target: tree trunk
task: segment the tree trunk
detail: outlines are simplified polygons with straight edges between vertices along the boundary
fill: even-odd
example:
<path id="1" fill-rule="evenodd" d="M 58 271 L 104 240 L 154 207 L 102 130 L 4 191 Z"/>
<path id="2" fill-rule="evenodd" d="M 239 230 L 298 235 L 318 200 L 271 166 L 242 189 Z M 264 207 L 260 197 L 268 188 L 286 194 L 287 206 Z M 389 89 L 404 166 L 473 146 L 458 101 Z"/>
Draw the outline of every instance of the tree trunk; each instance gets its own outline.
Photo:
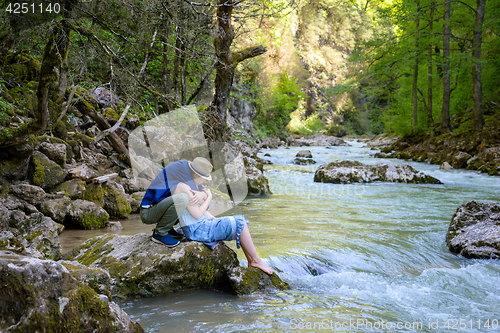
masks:
<path id="1" fill-rule="evenodd" d="M 482 33 L 485 9 L 486 0 L 477 0 L 477 6 L 474 30 L 472 54 L 473 58 L 473 69 L 472 73 L 473 79 L 473 90 L 474 106 L 473 110 L 474 120 L 474 130 L 481 130 L 484 124 L 484 120 L 482 112 L 482 101 L 481 62 L 481 53 Z"/>
<path id="2" fill-rule="evenodd" d="M 433 76 L 433 69 L 432 52 L 433 48 L 432 43 L 429 43 L 428 48 L 428 104 L 426 109 L 428 116 L 428 128 L 432 128 L 434 124 L 433 115 L 433 91 L 432 87 L 433 81 L 432 74 Z M 429 24 L 429 29 L 431 38 L 433 35 L 433 31 L 434 9 L 435 3 L 434 0 L 431 5 Z"/>
<path id="3" fill-rule="evenodd" d="M 450 28 L 451 6 L 451 0 L 447 0 L 445 4 L 445 18 L 443 38 L 443 51 L 444 55 L 443 72 L 443 104 L 441 118 L 441 130 L 445 132 L 450 130 L 449 116 L 450 106 L 450 94 L 451 96 L 450 87 Z"/>
<path id="4" fill-rule="evenodd" d="M 59 80 L 58 69 L 65 60 L 69 49 L 70 39 L 70 33 L 71 29 L 65 20 L 63 20 L 55 26 L 44 49 L 44 54 L 40 72 L 40 76 L 37 94 L 38 108 L 37 106 L 38 122 L 40 127 L 40 131 L 44 131 L 49 126 L 50 118 L 48 107 L 48 99 L 49 87 L 51 83 Z"/>
<path id="5" fill-rule="evenodd" d="M 240 0 L 217 0 L 217 16 L 216 37 L 214 41 L 215 51 L 217 58 L 216 68 L 215 91 L 213 100 L 205 112 L 203 122 L 203 128 L 205 136 L 209 143 L 222 142 L 227 142 L 227 112 L 230 96 L 230 90 L 232 85 L 235 69 L 238 63 L 250 58 L 263 54 L 266 50 L 262 45 L 245 49 L 239 52 L 231 52 L 230 47 L 234 38 L 234 29 L 231 22 L 232 10 L 236 3 L 241 4 Z"/>
<path id="6" fill-rule="evenodd" d="M 420 1 L 417 1 L 417 15 L 415 21 L 416 28 L 415 49 L 416 53 L 415 58 L 413 80 L 412 99 L 413 97 L 413 132 L 415 135 L 417 131 L 418 119 L 418 78 L 419 56 L 419 34 L 420 12 Z"/>

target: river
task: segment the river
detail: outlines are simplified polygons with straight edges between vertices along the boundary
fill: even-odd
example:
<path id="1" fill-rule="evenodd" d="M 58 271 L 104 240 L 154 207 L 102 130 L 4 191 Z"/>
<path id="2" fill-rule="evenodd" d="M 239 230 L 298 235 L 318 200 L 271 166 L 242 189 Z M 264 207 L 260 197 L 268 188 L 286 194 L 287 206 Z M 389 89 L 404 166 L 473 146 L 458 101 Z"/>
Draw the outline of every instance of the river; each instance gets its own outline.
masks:
<path id="1" fill-rule="evenodd" d="M 127 300 L 118 303 L 148 332 L 328 332 L 500 332 L 500 262 L 492 260 L 470 260 L 451 254 L 445 245 L 445 235 L 454 212 L 459 205 L 468 200 L 500 201 L 500 178 L 463 170 L 441 170 L 435 165 L 390 159 L 376 159 L 370 155 L 376 153 L 351 140 L 349 147 L 298 147 L 260 150 L 259 157 L 271 160 L 274 164 L 265 166 L 265 173 L 274 194 L 268 199 L 248 199 L 235 208 L 233 214 L 245 214 L 249 219 L 252 236 L 260 254 L 291 286 L 292 290 L 269 293 L 257 293 L 240 298 L 213 291 L 183 292 L 164 297 Z M 385 183 L 346 185 L 313 183 L 313 175 L 318 166 L 338 159 L 356 160 L 368 164 L 387 162 L 397 164 L 406 163 L 441 180 L 443 185 L 389 184 Z M 297 166 L 292 163 L 296 153 L 304 149 L 310 150 L 318 164 L 310 166 Z M 150 231 L 150 226 L 144 226 L 135 216 L 124 223 L 122 234 Z M 65 231 L 61 236 L 66 250 L 82 241 L 81 235 Z M 242 265 L 247 265 L 240 249 L 237 253 Z"/>

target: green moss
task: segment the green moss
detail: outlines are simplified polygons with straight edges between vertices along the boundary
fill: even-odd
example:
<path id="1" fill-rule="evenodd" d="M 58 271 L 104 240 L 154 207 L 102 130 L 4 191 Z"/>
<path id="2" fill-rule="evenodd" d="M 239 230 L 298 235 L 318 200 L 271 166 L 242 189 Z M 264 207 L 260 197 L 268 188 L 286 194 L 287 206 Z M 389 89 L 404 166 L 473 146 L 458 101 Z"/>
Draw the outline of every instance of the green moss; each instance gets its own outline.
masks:
<path id="1" fill-rule="evenodd" d="M 89 146 L 93 141 L 95 139 L 83 134 L 78 133 L 74 135 L 74 139 L 78 141 L 82 142 L 85 147 L 89 147 Z"/>
<path id="2" fill-rule="evenodd" d="M 36 231 L 28 235 L 24 236 L 24 240 L 25 239 L 29 242 L 34 241 L 32 240 L 41 235 L 42 235 L 42 231 Z"/>
<path id="3" fill-rule="evenodd" d="M 93 263 L 107 254 L 113 250 L 113 247 L 109 244 L 106 243 L 115 236 L 113 235 L 106 236 L 96 237 L 89 240 L 76 249 L 74 250 L 64 257 L 65 260 L 74 260 L 75 257 L 80 254 L 80 249 L 85 251 L 83 255 L 77 259 L 78 262 L 86 266 L 89 266 Z"/>
<path id="4" fill-rule="evenodd" d="M 106 196 L 105 205 L 104 207 L 108 213 L 112 216 L 120 218 L 128 218 L 132 210 L 132 209 L 122 192 L 113 186 L 107 185 L 103 185 Z"/>
<path id="5" fill-rule="evenodd" d="M 36 186 L 45 182 L 45 169 L 40 158 L 38 156 L 34 155 L 33 155 L 32 159 L 33 157 L 34 170 L 32 178 L 32 181 Z"/>
<path id="6" fill-rule="evenodd" d="M 77 179 L 71 179 L 73 180 L 67 181 L 57 186 L 53 191 L 55 192 L 64 191 L 65 195 L 73 200 L 79 199 L 83 199 L 84 192 L 86 189 L 86 184 L 84 181 Z"/>
<path id="7" fill-rule="evenodd" d="M 93 202 L 99 206 L 104 208 L 104 198 L 105 192 L 101 185 L 100 184 L 90 183 L 85 187 L 85 191 L 83 193 L 83 200 L 85 200 Z"/>

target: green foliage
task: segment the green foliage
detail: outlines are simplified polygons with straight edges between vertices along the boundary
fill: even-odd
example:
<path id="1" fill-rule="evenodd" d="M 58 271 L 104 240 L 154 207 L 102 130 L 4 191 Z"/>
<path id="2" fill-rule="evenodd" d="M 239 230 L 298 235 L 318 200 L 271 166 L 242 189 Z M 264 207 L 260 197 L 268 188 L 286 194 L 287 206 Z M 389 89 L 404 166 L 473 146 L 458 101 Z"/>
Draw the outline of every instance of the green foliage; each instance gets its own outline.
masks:
<path id="1" fill-rule="evenodd" d="M 264 99 L 268 101 L 267 105 L 261 104 L 255 119 L 255 125 L 268 135 L 274 135 L 283 139 L 289 135 L 286 128 L 291 119 L 290 114 L 297 109 L 299 102 L 307 96 L 300 90 L 300 86 L 296 81 L 296 79 L 289 76 L 286 69 L 279 78 L 277 83 L 271 91 L 270 95 Z"/>
<path id="2" fill-rule="evenodd" d="M 291 114 L 291 120 L 287 127 L 293 134 L 298 134 L 303 136 L 308 135 L 315 134 L 323 131 L 325 127 L 325 123 L 320 119 L 318 114 L 313 114 L 306 118 L 302 119 L 304 112 L 304 110 L 300 109 Z"/>

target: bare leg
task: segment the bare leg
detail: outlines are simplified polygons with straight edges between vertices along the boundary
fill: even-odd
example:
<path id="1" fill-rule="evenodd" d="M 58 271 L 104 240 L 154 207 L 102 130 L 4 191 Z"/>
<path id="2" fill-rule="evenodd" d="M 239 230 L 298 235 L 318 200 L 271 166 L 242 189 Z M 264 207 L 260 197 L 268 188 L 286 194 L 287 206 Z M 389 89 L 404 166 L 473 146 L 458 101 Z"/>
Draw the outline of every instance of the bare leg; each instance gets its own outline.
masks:
<path id="1" fill-rule="evenodd" d="M 256 250 L 246 223 L 245 224 L 244 228 L 240 236 L 240 243 L 244 253 L 248 261 L 248 267 L 255 267 L 260 269 L 264 272 L 268 274 L 273 274 L 274 270 L 265 263 L 259 256 Z"/>

